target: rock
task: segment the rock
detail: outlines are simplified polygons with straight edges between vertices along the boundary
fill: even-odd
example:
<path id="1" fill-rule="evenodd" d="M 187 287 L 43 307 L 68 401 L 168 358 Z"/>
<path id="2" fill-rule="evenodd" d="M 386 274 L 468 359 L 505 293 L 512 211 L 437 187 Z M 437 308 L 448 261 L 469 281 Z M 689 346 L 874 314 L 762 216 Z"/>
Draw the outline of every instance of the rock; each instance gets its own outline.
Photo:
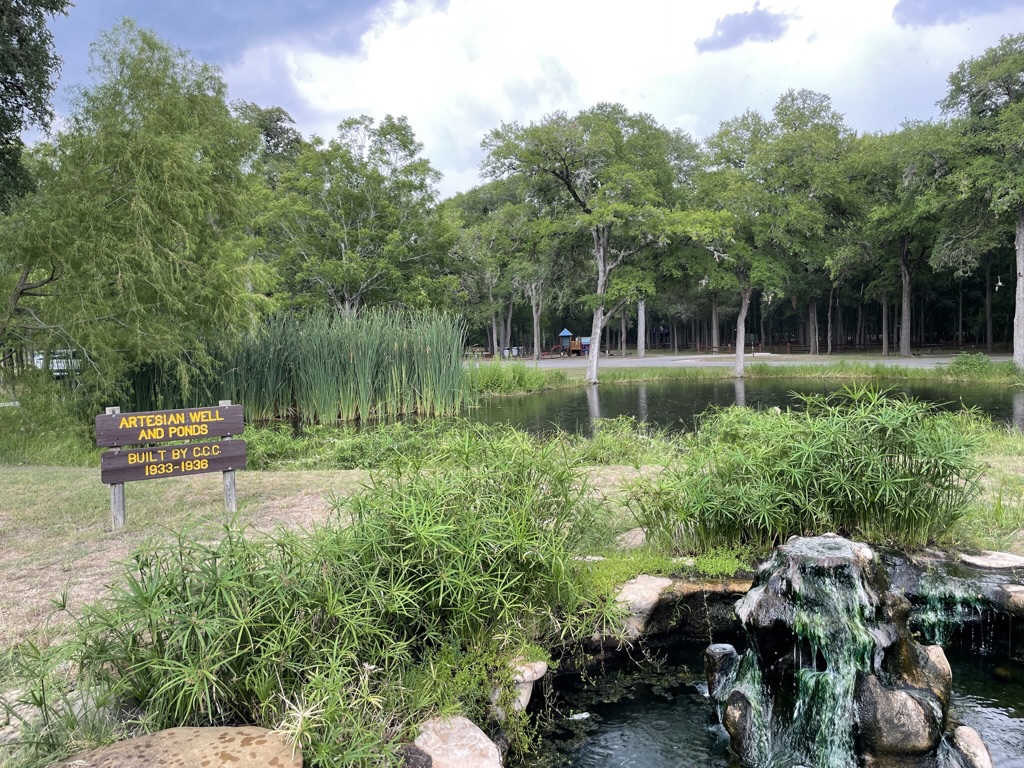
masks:
<path id="1" fill-rule="evenodd" d="M 6 726 L 0 727 L 0 747 L 14 743 L 20 740 L 20 726 L 16 724 L 11 724 Z"/>
<path id="2" fill-rule="evenodd" d="M 631 642 L 637 639 L 643 634 L 647 620 L 660 600 L 664 592 L 672 586 L 672 580 L 668 578 L 651 576 L 643 574 L 625 583 L 616 598 L 617 602 L 625 605 L 628 611 L 625 626 L 625 638 Z"/>
<path id="3" fill-rule="evenodd" d="M 513 682 L 515 686 L 515 698 L 511 704 L 514 711 L 524 711 L 531 699 L 534 683 L 545 675 L 549 669 L 546 661 L 525 662 L 519 661 L 513 664 Z M 500 721 L 505 720 L 505 713 L 497 703 L 500 696 L 500 688 L 492 696 L 492 703 L 494 707 L 494 716 Z"/>
<path id="4" fill-rule="evenodd" d="M 646 541 L 646 536 L 645 531 L 641 528 L 635 528 L 619 534 L 616 538 L 617 547 L 623 550 L 627 550 L 636 549 L 644 545 Z"/>
<path id="5" fill-rule="evenodd" d="M 1024 557 L 1008 553 L 989 551 L 984 551 L 979 555 L 959 554 L 959 559 L 963 562 L 978 568 L 996 570 L 1020 568 L 1024 570 Z"/>
<path id="6" fill-rule="evenodd" d="M 936 696 L 941 703 L 944 709 L 948 709 L 952 688 L 952 671 L 943 649 L 940 645 L 930 645 L 923 648 L 929 662 L 920 668 L 927 686 Z"/>
<path id="7" fill-rule="evenodd" d="M 744 763 L 755 764 L 759 763 L 757 751 L 759 727 L 755 719 L 753 707 L 750 701 L 744 693 L 738 690 L 732 690 L 726 702 L 722 718 L 723 724 L 730 738 L 731 749 Z"/>
<path id="8" fill-rule="evenodd" d="M 989 751 L 977 732 L 972 728 L 965 726 L 958 726 L 952 733 L 950 737 L 950 745 L 961 759 L 963 768 L 993 768 L 993 763 Z"/>
<path id="9" fill-rule="evenodd" d="M 414 741 L 414 747 L 430 756 L 433 768 L 501 768 L 502 763 L 497 746 L 478 727 L 462 715 L 450 718 L 432 718 L 421 725 L 419 734 Z"/>
<path id="10" fill-rule="evenodd" d="M 855 695 L 857 724 L 863 751 L 871 755 L 900 756 L 924 755 L 937 749 L 940 741 L 942 725 L 934 708 L 908 690 L 892 690 L 884 687 L 875 675 L 861 675 L 858 680 Z"/>
<path id="11" fill-rule="evenodd" d="M 731 686 L 735 676 L 735 671 L 739 663 L 739 654 L 731 644 L 711 644 L 705 651 L 704 660 L 705 673 L 710 697 L 717 702 L 720 698 L 720 694 L 727 693 L 727 686 Z"/>
<path id="12" fill-rule="evenodd" d="M 515 683 L 532 683 L 543 677 L 548 672 L 548 665 L 546 661 L 536 661 L 532 662 L 519 662 L 515 663 L 513 668 L 514 672 L 513 679 Z"/>
<path id="13" fill-rule="evenodd" d="M 1019 617 L 1024 617 L 1024 586 L 1017 584 L 1002 584 L 994 592 L 992 596 L 993 602 L 998 609 L 1012 616 Z"/>
<path id="14" fill-rule="evenodd" d="M 433 768 L 433 762 L 431 756 L 414 745 L 406 745 L 401 750 L 404 768 Z"/>
<path id="15" fill-rule="evenodd" d="M 211 727 L 207 728 L 174 728 L 116 743 L 106 747 L 81 753 L 65 761 L 54 764 L 50 768 L 196 768 L 237 768 L 241 766 L 259 766 L 263 768 L 302 768 L 301 750 L 288 744 L 280 733 L 258 727 Z"/>

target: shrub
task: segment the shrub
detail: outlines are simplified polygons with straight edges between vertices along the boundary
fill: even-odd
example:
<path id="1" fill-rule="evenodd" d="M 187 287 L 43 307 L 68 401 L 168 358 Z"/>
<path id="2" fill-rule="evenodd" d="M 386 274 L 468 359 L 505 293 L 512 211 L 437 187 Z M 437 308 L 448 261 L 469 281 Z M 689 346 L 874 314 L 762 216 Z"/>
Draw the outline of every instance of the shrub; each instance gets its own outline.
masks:
<path id="1" fill-rule="evenodd" d="M 1018 373 L 1012 361 L 994 361 L 987 355 L 982 353 L 964 354 L 954 356 L 944 371 L 952 378 L 976 380 L 1013 380 L 1018 378 Z"/>
<path id="2" fill-rule="evenodd" d="M 681 550 L 707 551 L 717 546 L 773 546 L 791 536 L 835 531 L 873 541 L 925 546 L 959 519 L 976 493 L 983 466 L 975 457 L 984 433 L 975 414 L 941 412 L 933 405 L 864 388 L 848 388 L 837 394 L 802 396 L 802 411 L 759 411 L 736 407 L 710 412 L 702 418 L 687 461 L 635 493 L 632 508 L 652 539 Z"/>

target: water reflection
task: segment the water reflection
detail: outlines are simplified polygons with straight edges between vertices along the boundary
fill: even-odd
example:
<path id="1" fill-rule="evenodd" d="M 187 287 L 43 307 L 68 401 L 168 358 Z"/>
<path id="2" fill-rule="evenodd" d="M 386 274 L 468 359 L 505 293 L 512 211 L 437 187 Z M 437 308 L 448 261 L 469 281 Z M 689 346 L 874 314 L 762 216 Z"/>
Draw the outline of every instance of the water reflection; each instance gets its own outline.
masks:
<path id="1" fill-rule="evenodd" d="M 792 393 L 823 394 L 841 389 L 843 383 L 817 380 L 723 380 L 710 381 L 675 381 L 628 384 L 603 384 L 599 386 L 546 392 L 527 396 L 486 400 L 468 413 L 470 419 L 487 423 L 506 423 L 535 433 L 548 432 L 555 428 L 582 434 L 592 434 L 592 419 L 625 415 L 673 430 L 693 430 L 698 416 L 712 406 L 728 406 L 738 403 L 759 409 L 799 407 L 798 398 Z M 948 385 L 916 382 L 891 388 L 897 391 L 948 407 L 975 407 L 1001 423 L 1014 424 L 1024 431 L 1024 390 L 1002 386 Z"/>
<path id="2" fill-rule="evenodd" d="M 590 428 L 591 436 L 594 436 L 594 429 L 593 425 L 596 420 L 601 418 L 599 387 L 591 385 L 586 387 L 587 408 L 590 421 Z"/>
<path id="3" fill-rule="evenodd" d="M 747 405 L 746 394 L 746 384 L 745 379 L 741 378 L 733 378 L 734 388 L 734 399 L 735 405 L 744 407 Z"/>

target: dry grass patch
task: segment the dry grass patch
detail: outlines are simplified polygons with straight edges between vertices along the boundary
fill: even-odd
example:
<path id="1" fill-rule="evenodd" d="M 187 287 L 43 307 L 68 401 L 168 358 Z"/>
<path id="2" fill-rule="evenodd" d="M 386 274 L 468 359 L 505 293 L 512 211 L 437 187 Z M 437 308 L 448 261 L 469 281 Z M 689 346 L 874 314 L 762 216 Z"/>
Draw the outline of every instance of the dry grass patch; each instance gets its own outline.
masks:
<path id="1" fill-rule="evenodd" d="M 220 475 L 215 474 L 132 483 L 126 486 L 127 526 L 120 531 L 111 531 L 108 488 L 100 483 L 98 469 L 0 466 L 0 541 L 3 546 L 0 573 L 5 588 L 0 594 L 0 648 L 12 645 L 40 628 L 42 623 L 52 612 L 52 601 L 66 590 L 72 613 L 83 604 L 99 597 L 118 569 L 117 564 L 127 559 L 148 537 L 171 537 L 186 524 L 214 529 L 227 522 Z M 330 511 L 327 494 L 353 492 L 367 479 L 365 471 L 239 472 L 237 480 L 240 521 L 265 532 L 276 527 L 308 527 L 327 518 Z"/>

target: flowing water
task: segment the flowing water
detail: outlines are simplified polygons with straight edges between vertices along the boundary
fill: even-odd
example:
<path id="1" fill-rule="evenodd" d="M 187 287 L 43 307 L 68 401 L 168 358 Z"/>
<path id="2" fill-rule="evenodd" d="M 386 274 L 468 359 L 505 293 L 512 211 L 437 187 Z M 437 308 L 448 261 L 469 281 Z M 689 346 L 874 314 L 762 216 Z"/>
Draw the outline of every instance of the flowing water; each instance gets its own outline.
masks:
<path id="1" fill-rule="evenodd" d="M 486 423 L 505 423 L 534 432 L 550 431 L 554 426 L 566 431 L 588 434 L 593 419 L 626 415 L 671 429 L 693 430 L 696 419 L 709 407 L 738 404 L 762 408 L 778 407 L 784 409 L 797 403 L 792 393 L 827 393 L 841 389 L 845 382 L 802 379 L 782 380 L 764 380 L 668 381 L 625 384 L 603 384 L 596 388 L 588 387 L 551 391 L 530 395 L 487 399 L 468 413 L 470 419 Z M 950 384 L 915 382 L 891 386 L 895 391 L 951 407 L 974 407 L 1003 423 L 1014 423 L 1024 430 L 1024 388 L 1003 386 Z"/>

